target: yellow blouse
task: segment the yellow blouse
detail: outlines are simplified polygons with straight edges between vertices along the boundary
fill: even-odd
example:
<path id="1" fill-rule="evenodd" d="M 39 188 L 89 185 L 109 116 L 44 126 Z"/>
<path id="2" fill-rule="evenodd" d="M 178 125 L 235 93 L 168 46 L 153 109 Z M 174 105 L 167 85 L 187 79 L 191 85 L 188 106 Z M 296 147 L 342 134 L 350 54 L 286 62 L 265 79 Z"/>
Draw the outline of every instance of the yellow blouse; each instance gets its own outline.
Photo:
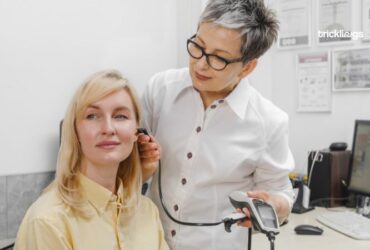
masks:
<path id="1" fill-rule="evenodd" d="M 107 189 L 94 182 L 81 174 L 81 183 L 93 215 L 88 219 L 84 219 L 73 215 L 65 204 L 61 201 L 56 192 L 56 186 L 47 192 L 41 195 L 37 200 L 28 210 L 23 220 L 19 229 L 14 250 L 32 249 L 45 250 L 73 249 L 76 250 L 108 250 L 112 249 L 137 250 L 165 250 L 170 249 L 164 239 L 164 235 L 162 225 L 159 218 L 157 207 L 147 198 L 141 195 L 139 205 L 133 214 L 129 215 L 122 214 L 117 208 L 120 202 L 118 197 L 121 197 L 123 190 L 122 184 L 120 184 L 117 196 L 113 194 Z"/>

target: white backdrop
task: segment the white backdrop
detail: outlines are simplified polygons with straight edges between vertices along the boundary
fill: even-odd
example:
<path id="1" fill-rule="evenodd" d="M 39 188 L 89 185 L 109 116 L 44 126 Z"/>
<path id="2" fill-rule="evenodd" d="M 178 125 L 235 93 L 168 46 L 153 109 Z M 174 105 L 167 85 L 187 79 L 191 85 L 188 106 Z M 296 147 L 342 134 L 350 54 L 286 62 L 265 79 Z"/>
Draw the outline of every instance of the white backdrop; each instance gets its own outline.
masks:
<path id="1" fill-rule="evenodd" d="M 155 72 L 177 66 L 177 1 L 169 0 L 136 1 L 102 0 L 83 0 L 75 1 L 35 0 L 31 1 L 13 0 L 0 0 L 0 151 L 0 175 L 6 175 L 54 170 L 59 140 L 59 122 L 63 116 L 68 103 L 77 86 L 87 77 L 96 71 L 108 68 L 115 68 L 123 72 L 140 93 L 149 79 Z"/>
<path id="2" fill-rule="evenodd" d="M 0 0 L 0 175 L 37 172 L 54 169 L 59 137 L 58 125 L 63 116 L 68 102 L 76 87 L 89 75 L 98 70 L 113 67 L 122 71 L 141 93 L 151 75 L 160 70 L 187 65 L 187 56 L 185 48 L 185 40 L 195 32 L 198 16 L 206 0 L 155 0 L 149 1 L 107 0 L 86 0 L 74 1 L 36 0 L 32 1 L 10 0 Z M 328 147 L 332 141 L 344 141 L 351 145 L 354 119 L 370 119 L 370 92 L 334 92 L 332 113 L 297 113 L 297 87 L 295 67 L 295 55 L 300 52 L 346 48 L 356 48 L 370 45 L 358 42 L 348 46 L 317 46 L 314 41 L 312 47 L 280 51 L 275 47 L 260 59 L 257 68 L 250 76 L 251 83 L 264 95 L 288 113 L 290 117 L 290 143 L 296 162 L 296 171 L 305 173 L 307 166 L 307 152 L 312 149 L 320 149 Z M 354 31 L 360 31 L 361 1 L 353 1 L 353 15 Z M 317 12 L 316 8 L 317 0 L 313 0 L 312 21 L 312 35 L 317 31 Z M 268 0 L 273 7 L 276 0 Z"/>

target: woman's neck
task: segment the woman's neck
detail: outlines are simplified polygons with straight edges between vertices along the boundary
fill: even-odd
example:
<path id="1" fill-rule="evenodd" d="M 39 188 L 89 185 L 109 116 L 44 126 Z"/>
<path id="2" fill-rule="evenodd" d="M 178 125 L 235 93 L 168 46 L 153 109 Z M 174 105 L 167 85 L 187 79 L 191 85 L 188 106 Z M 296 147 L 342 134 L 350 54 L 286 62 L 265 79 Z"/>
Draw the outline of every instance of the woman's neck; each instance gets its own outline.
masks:
<path id="1" fill-rule="evenodd" d="M 109 190 L 113 193 L 116 193 L 116 180 L 118 168 L 120 166 L 97 166 L 88 162 L 84 161 L 83 161 L 81 165 L 81 171 L 85 176 L 102 186 Z"/>
<path id="2" fill-rule="evenodd" d="M 223 98 L 222 95 L 220 98 L 219 95 L 215 95 L 211 93 L 201 92 L 200 91 L 200 95 L 203 103 L 204 109 L 205 111 L 215 100 Z"/>

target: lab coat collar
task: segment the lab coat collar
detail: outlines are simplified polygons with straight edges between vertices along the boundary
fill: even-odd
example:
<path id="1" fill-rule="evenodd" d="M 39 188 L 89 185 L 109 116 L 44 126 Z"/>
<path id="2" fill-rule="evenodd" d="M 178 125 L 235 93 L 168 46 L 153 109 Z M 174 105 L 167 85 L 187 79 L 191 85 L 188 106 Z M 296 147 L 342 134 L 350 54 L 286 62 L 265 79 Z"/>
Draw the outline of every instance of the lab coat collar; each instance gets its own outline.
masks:
<path id="1" fill-rule="evenodd" d="M 174 101 L 176 102 L 180 97 L 188 91 L 195 90 L 193 87 L 192 81 L 191 79 L 189 70 L 187 69 L 185 74 L 184 75 L 184 80 L 179 84 L 177 92 L 174 97 Z"/>
<path id="2" fill-rule="evenodd" d="M 245 116 L 248 103 L 249 103 L 250 97 L 250 87 L 249 82 L 247 78 L 243 78 L 238 84 L 235 88 L 225 99 L 225 100 L 233 111 L 239 118 L 243 120 Z"/>

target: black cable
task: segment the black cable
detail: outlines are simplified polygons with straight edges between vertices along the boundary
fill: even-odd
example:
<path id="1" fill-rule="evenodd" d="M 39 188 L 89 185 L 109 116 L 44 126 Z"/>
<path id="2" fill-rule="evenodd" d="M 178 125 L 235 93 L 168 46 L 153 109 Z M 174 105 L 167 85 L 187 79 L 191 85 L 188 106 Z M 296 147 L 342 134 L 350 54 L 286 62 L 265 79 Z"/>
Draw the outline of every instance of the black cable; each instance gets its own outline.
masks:
<path id="1" fill-rule="evenodd" d="M 273 250 L 275 249 L 274 243 L 275 241 L 275 234 L 273 232 L 269 232 L 265 235 L 267 236 L 269 241 L 270 241 L 270 249 Z"/>
<path id="2" fill-rule="evenodd" d="M 158 186 L 160 201 L 163 208 L 167 216 L 173 221 L 179 224 L 189 226 L 215 226 L 225 222 L 224 221 L 214 222 L 215 223 L 191 222 L 184 222 L 176 219 L 170 214 L 165 205 L 163 200 L 163 196 L 161 186 L 161 162 L 159 159 L 158 174 Z"/>
<path id="3" fill-rule="evenodd" d="M 158 173 L 158 188 L 161 205 L 162 205 L 163 209 L 168 217 L 173 221 L 179 224 L 189 226 L 214 226 L 224 223 L 226 229 L 226 224 L 227 222 L 223 220 L 218 222 L 210 223 L 203 223 L 189 222 L 185 222 L 175 219 L 170 213 L 165 205 L 163 200 L 163 196 L 161 186 L 161 160 L 159 160 Z M 145 128 L 138 128 L 137 131 L 137 133 L 142 133 L 148 136 L 149 136 L 149 134 Z"/>
<path id="4" fill-rule="evenodd" d="M 252 236 L 252 227 L 249 227 L 248 230 L 248 250 L 251 250 Z"/>

